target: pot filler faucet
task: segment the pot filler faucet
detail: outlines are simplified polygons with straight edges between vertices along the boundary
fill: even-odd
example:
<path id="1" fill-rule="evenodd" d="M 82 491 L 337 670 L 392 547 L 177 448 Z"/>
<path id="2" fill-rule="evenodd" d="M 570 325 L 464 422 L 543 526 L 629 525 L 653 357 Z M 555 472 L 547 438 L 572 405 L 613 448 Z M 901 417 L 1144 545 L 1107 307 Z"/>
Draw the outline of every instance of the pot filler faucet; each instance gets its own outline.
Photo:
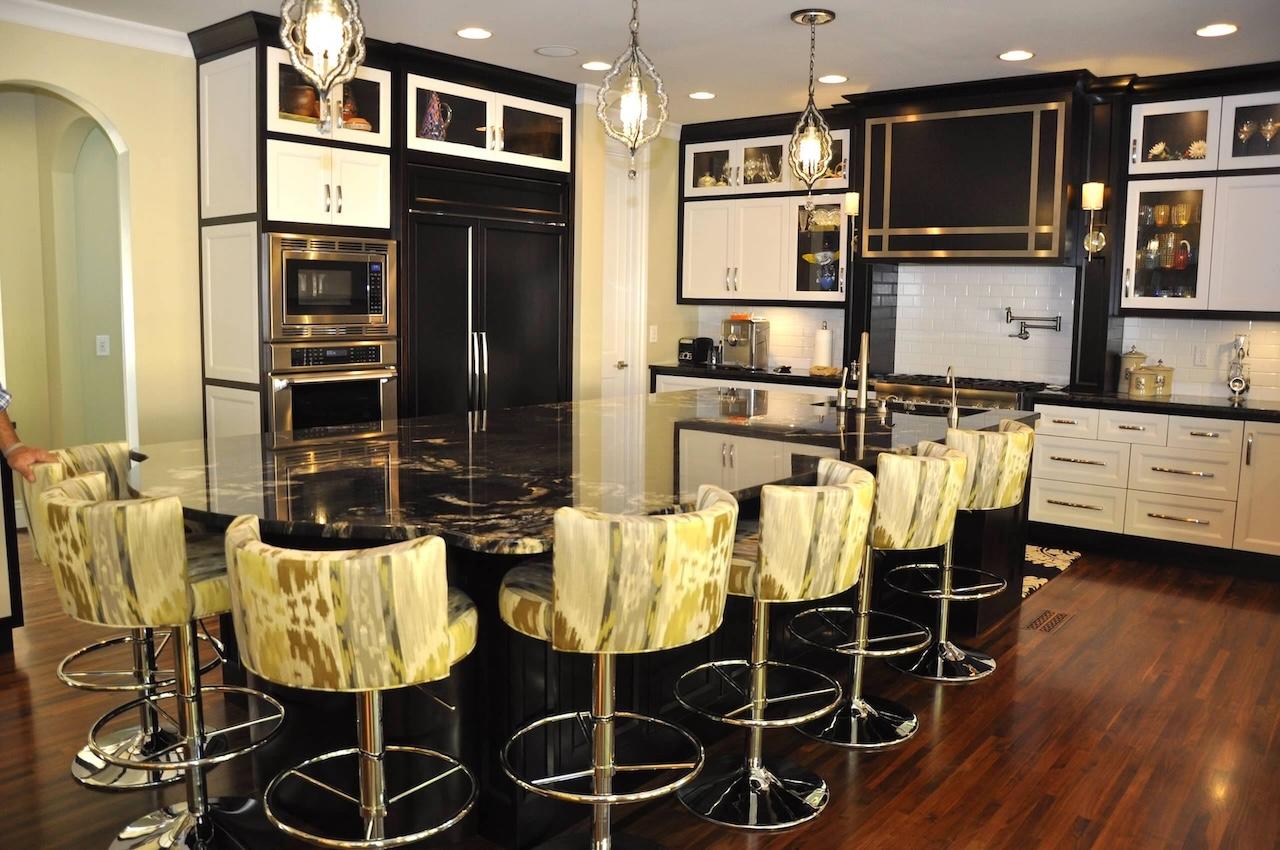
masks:
<path id="1" fill-rule="evenodd" d="M 958 428 L 960 419 L 956 381 L 954 367 L 950 366 L 947 368 L 946 379 L 951 391 L 951 398 L 947 416 L 948 426 L 951 428 Z"/>

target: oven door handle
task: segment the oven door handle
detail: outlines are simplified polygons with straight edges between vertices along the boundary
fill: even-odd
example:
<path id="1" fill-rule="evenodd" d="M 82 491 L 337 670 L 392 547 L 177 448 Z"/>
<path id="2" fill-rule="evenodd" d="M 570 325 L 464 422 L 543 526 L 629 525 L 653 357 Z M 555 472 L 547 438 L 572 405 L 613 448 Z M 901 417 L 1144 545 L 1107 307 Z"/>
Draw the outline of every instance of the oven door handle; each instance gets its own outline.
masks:
<path id="1" fill-rule="evenodd" d="M 381 369 L 359 370 L 314 374 L 300 375 L 272 376 L 272 388 L 278 391 L 290 386 L 321 383 L 327 383 L 348 382 L 377 379 L 382 380 L 397 378 L 398 374 L 394 368 Z"/>

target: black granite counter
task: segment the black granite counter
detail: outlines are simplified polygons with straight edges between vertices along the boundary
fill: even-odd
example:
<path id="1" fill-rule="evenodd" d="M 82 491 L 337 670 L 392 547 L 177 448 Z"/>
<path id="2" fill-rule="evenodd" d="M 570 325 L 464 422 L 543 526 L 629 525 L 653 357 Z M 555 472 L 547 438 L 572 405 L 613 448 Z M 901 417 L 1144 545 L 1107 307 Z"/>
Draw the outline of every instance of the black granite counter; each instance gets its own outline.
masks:
<path id="1" fill-rule="evenodd" d="M 943 439 L 945 418 L 899 413 L 887 417 L 840 415 L 822 401 L 826 395 L 792 391 L 752 391 L 749 407 L 709 389 L 491 411 L 480 424 L 464 415 L 399 420 L 387 436 L 273 450 L 261 434 L 146 446 L 148 460 L 140 466 L 140 485 L 146 496 L 177 495 L 191 517 L 219 524 L 245 512 L 261 516 L 265 533 L 278 536 L 348 538 L 363 541 L 394 540 L 439 533 L 449 544 L 483 554 L 534 554 L 551 549 L 553 512 L 566 504 L 617 513 L 649 514 L 681 509 L 695 494 L 680 491 L 680 430 L 696 429 L 821 448 L 820 454 L 837 455 L 872 467 L 878 452 L 911 449 L 918 441 Z M 807 466 L 738 468 L 729 485 L 740 498 L 752 498 L 764 484 L 812 478 L 817 460 Z M 963 418 L 963 428 L 990 428 L 1006 417 L 1030 418 L 1035 414 L 990 411 Z"/>
<path id="2" fill-rule="evenodd" d="M 684 366 L 671 364 L 650 364 L 650 385 L 652 389 L 655 385 L 657 375 L 666 375 L 725 380 L 758 382 L 800 387 L 839 388 L 840 377 L 823 377 L 811 376 L 805 373 L 783 374 L 766 371 L 751 371 L 733 367 Z"/>
<path id="3" fill-rule="evenodd" d="M 1121 393 L 1079 393 L 1067 391 L 1044 391 L 1028 397 L 1029 406 L 1035 403 L 1141 412 L 1167 413 L 1172 415 L 1193 416 L 1237 420 L 1280 422 L 1280 401 L 1246 398 L 1238 404 L 1225 397 L 1178 395 L 1155 397 L 1134 397 Z"/>

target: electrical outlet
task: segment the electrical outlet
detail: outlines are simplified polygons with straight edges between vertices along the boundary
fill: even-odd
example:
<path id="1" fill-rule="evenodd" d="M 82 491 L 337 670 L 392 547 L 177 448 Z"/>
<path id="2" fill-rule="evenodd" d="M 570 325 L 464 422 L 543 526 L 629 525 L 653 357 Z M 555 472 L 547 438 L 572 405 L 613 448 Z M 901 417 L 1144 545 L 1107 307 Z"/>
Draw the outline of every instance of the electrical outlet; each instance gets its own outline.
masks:
<path id="1" fill-rule="evenodd" d="M 1197 367 L 1203 367 L 1207 366 L 1208 352 L 1208 346 L 1204 345 L 1193 345 L 1193 365 Z"/>
<path id="2" fill-rule="evenodd" d="M 106 357 L 110 355 L 110 335 L 96 335 L 96 355 L 99 357 Z"/>
<path id="3" fill-rule="evenodd" d="M 654 343 L 658 342 L 658 325 L 649 325 L 649 342 Z"/>

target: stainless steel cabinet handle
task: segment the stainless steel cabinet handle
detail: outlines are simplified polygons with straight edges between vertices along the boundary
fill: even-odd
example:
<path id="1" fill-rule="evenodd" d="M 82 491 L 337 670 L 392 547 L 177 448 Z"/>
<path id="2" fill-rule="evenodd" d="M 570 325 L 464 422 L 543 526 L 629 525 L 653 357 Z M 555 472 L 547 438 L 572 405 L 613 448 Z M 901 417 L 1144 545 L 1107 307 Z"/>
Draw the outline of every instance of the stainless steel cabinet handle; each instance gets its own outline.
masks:
<path id="1" fill-rule="evenodd" d="M 1151 518 L 1201 525 L 1210 525 L 1209 521 L 1186 517 L 1181 517 L 1159 513 L 1148 512 L 1147 516 Z"/>
<path id="2" fill-rule="evenodd" d="M 331 188 L 330 184 L 325 184 L 325 212 L 327 213 L 331 212 L 332 203 Z"/>
<path id="3" fill-rule="evenodd" d="M 1210 472 L 1187 470 L 1157 466 L 1152 466 L 1150 470 L 1158 472 L 1210 479 L 1215 477 L 1215 474 Z"/>
<path id="4" fill-rule="evenodd" d="M 1125 297 L 1132 297 L 1132 271 L 1130 268 L 1126 267 L 1124 274 L 1124 293 Z"/>
<path id="5" fill-rule="evenodd" d="M 1058 419 L 1057 418 L 1050 420 L 1055 424 L 1074 425 L 1078 425 L 1080 423 L 1076 420 L 1072 419 Z"/>
<path id="6" fill-rule="evenodd" d="M 492 150 L 495 149 L 495 138 L 494 127 L 490 126 L 486 126 L 485 130 L 486 132 L 486 149 Z"/>
<path id="7" fill-rule="evenodd" d="M 734 292 L 739 291 L 739 268 L 734 266 L 733 273 L 733 288 Z"/>
<path id="8" fill-rule="evenodd" d="M 1253 445 L 1254 441 L 1254 436 L 1252 433 L 1248 435 L 1246 443 L 1246 448 L 1245 465 L 1251 465 Z"/>
<path id="9" fill-rule="evenodd" d="M 495 128 L 496 145 L 495 146 L 496 150 L 501 151 L 505 149 L 505 127 L 499 126 Z"/>
<path id="10" fill-rule="evenodd" d="M 1121 424 L 1117 426 L 1119 430 L 1133 431 L 1137 431 L 1141 432 L 1146 430 L 1145 426 L 1128 425 L 1124 424 Z"/>
<path id="11" fill-rule="evenodd" d="M 1131 164 L 1136 164 L 1138 161 L 1138 140 L 1135 138 L 1131 140 L 1131 145 L 1130 158 Z"/>
<path id="12" fill-rule="evenodd" d="M 839 272 L 839 290 L 842 294 L 845 290 L 845 269 L 841 268 Z"/>
<path id="13" fill-rule="evenodd" d="M 731 291 L 731 268 L 726 266 L 725 273 L 725 283 L 726 291 Z"/>
<path id="14" fill-rule="evenodd" d="M 738 186 L 742 186 L 742 166 L 735 166 L 735 175 L 734 185 Z"/>
<path id="15" fill-rule="evenodd" d="M 1102 461 L 1050 455 L 1050 459 L 1054 461 L 1085 465 L 1104 466 L 1108 465 Z"/>
<path id="16" fill-rule="evenodd" d="M 726 443 L 722 443 L 722 468 L 728 465 L 727 456 L 728 448 Z"/>
<path id="17" fill-rule="evenodd" d="M 343 210 L 343 188 L 340 183 L 337 187 L 337 207 L 336 212 L 341 214 Z"/>
<path id="18" fill-rule="evenodd" d="M 1189 431 L 1190 436 L 1208 438 L 1218 438 L 1222 435 L 1217 432 L 1205 431 Z"/>
<path id="19" fill-rule="evenodd" d="M 1051 499 L 1047 499 L 1047 502 L 1050 504 L 1072 508 L 1097 511 L 1102 511 L 1103 507 L 1080 503 Z"/>
<path id="20" fill-rule="evenodd" d="M 480 332 L 481 349 L 483 358 L 483 367 L 481 373 L 483 408 L 487 410 L 489 402 L 488 397 L 489 355 L 487 341 L 487 332 Z"/>
<path id="21" fill-rule="evenodd" d="M 729 464 L 730 468 L 736 468 L 736 448 L 735 444 L 730 444 L 728 456 L 729 458 Z"/>

